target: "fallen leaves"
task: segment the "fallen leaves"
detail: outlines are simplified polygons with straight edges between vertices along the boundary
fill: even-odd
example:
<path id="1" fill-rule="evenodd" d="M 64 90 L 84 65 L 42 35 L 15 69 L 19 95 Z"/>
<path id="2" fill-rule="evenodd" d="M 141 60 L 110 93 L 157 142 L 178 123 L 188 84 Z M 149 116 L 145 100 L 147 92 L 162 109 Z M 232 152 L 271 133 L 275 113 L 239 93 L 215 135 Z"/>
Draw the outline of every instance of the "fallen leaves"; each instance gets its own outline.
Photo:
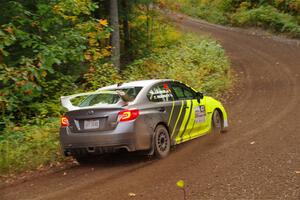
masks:
<path id="1" fill-rule="evenodd" d="M 136 194 L 131 192 L 127 194 L 129 195 L 127 196 L 131 197 L 135 197 L 136 195 Z"/>

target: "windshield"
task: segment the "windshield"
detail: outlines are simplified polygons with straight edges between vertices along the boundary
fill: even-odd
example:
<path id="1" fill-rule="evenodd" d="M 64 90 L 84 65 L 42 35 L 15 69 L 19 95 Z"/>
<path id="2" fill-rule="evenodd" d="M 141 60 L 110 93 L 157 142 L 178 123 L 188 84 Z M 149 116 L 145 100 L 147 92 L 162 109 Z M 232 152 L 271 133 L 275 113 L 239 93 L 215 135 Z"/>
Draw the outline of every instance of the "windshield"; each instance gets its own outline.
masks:
<path id="1" fill-rule="evenodd" d="M 72 102 L 73 105 L 76 104 L 80 107 L 94 106 L 100 104 L 116 104 L 121 100 L 125 101 L 126 102 L 130 102 L 134 100 L 140 91 L 141 91 L 142 87 L 133 87 L 131 88 L 120 88 L 114 89 L 107 91 L 101 91 L 101 93 L 96 94 L 92 94 L 85 97 L 81 97 L 79 100 L 75 98 Z"/>

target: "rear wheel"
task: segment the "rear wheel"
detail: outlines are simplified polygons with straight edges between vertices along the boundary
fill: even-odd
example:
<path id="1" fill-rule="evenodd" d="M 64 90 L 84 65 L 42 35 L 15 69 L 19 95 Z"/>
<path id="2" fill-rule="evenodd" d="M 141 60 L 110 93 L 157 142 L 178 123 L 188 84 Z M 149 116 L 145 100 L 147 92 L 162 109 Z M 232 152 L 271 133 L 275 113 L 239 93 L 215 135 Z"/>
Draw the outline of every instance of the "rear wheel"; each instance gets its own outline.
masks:
<path id="1" fill-rule="evenodd" d="M 213 132 L 220 133 L 221 133 L 222 129 L 222 119 L 220 114 L 218 110 L 214 110 L 212 118 L 212 128 Z"/>
<path id="2" fill-rule="evenodd" d="M 171 144 L 169 134 L 165 126 L 161 125 L 158 125 L 155 130 L 154 143 L 154 148 L 155 156 L 159 157 L 157 158 L 162 158 L 166 157 L 169 153 L 170 152 L 170 148 Z"/>

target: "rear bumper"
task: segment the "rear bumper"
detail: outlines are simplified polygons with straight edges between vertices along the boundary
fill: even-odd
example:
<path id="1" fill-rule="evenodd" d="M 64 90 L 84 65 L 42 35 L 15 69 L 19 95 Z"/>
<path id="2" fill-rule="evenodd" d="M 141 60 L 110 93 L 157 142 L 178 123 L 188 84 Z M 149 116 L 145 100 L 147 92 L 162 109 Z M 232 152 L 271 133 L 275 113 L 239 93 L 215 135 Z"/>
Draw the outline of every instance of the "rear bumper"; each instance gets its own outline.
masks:
<path id="1" fill-rule="evenodd" d="M 142 134 L 146 131 L 140 129 L 137 121 L 131 121 L 129 122 L 123 122 L 118 124 L 114 130 L 94 132 L 95 131 L 80 133 L 72 133 L 70 129 L 66 127 L 60 129 L 60 139 L 63 150 L 66 155 L 71 155 L 75 152 L 79 151 L 81 152 L 83 151 L 89 153 L 97 153 L 99 154 L 107 152 L 113 152 L 119 149 L 125 149 L 130 152 L 132 151 L 149 149 L 151 147 L 150 143 L 151 143 L 150 137 L 146 136 L 149 134 Z M 140 140 L 145 141 L 143 145 L 140 145 Z"/>

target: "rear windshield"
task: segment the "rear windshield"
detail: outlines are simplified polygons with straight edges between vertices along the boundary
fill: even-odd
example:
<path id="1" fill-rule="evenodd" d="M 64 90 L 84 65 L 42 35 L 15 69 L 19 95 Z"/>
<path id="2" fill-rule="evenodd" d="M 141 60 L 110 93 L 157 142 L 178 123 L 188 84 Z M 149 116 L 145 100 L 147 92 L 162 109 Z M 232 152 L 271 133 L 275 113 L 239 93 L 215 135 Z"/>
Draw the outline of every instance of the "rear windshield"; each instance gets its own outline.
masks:
<path id="1" fill-rule="evenodd" d="M 104 93 L 102 93 L 89 95 L 85 97 L 79 101 L 78 106 L 81 107 L 94 106 L 98 104 L 116 104 L 121 100 L 126 101 L 124 102 L 129 102 L 134 100 L 140 91 L 141 91 L 142 87 L 133 87 L 131 88 L 122 88 L 114 89 L 107 91 L 100 91 Z"/>

